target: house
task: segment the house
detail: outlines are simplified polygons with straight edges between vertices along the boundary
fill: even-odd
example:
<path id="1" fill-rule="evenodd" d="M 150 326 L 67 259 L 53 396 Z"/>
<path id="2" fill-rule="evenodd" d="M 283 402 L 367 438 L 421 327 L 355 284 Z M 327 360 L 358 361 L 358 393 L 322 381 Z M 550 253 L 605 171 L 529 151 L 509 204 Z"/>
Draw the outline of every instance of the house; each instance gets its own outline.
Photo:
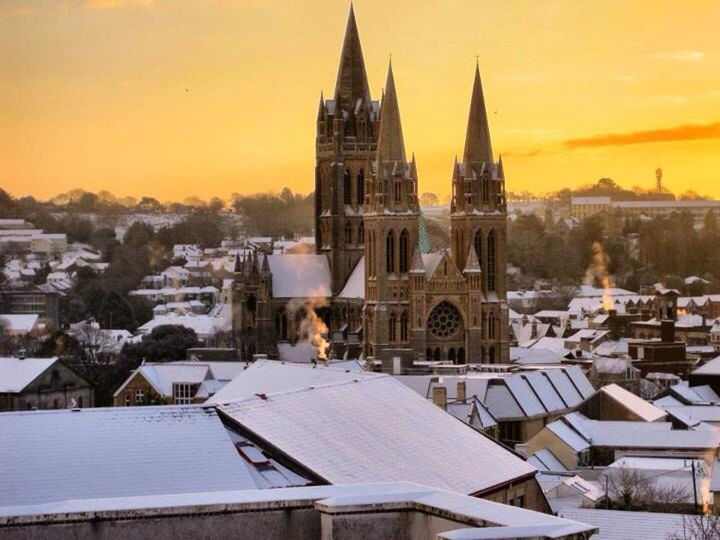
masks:
<path id="1" fill-rule="evenodd" d="M 246 365 L 240 362 L 201 362 L 189 360 L 185 361 L 158 363 L 145 363 L 138 367 L 113 394 L 114 406 L 125 406 L 146 405 L 203 403 L 237 375 L 245 369 Z"/>
<path id="2" fill-rule="evenodd" d="M 710 462 L 715 459 L 720 441 L 720 433 L 716 430 L 674 430 L 670 422 L 614 421 L 600 421 L 590 419 L 578 412 L 572 412 L 549 424 L 527 442 L 527 452 L 531 455 L 543 449 L 549 449 L 568 470 L 574 470 L 581 466 L 606 466 L 628 452 L 641 453 L 646 456 L 700 458 Z"/>
<path id="3" fill-rule="evenodd" d="M 92 407 L 94 403 L 94 391 L 91 385 L 56 357 L 46 358 L 0 357 L 0 411 L 15 411 L 19 410 L 75 408 Z"/>
<path id="4" fill-rule="evenodd" d="M 0 312 L 7 314 L 37 314 L 46 322 L 51 323 L 56 329 L 59 325 L 59 301 L 60 295 L 58 292 L 50 291 L 46 292 L 38 289 L 25 289 L 21 290 L 4 290 L 0 291 Z"/>
<path id="5" fill-rule="evenodd" d="M 601 388 L 583 402 L 579 409 L 586 417 L 598 420 L 621 421 L 638 421 L 649 422 L 666 421 L 667 413 L 662 409 L 652 404 L 618 385 L 613 383 Z"/>
<path id="6" fill-rule="evenodd" d="M 689 384 L 693 386 L 709 385 L 716 393 L 720 393 L 720 356 L 719 356 L 692 370 L 689 376 Z"/>
<path id="7" fill-rule="evenodd" d="M 253 364 L 211 399 L 228 424 L 249 437 L 265 441 L 288 459 L 297 464 L 309 475 L 334 484 L 362 481 L 415 481 L 431 486 L 533 509 L 545 509 L 546 505 L 535 479 L 536 470 L 522 459 L 476 430 L 443 411 L 390 375 L 261 360 Z"/>
<path id="8" fill-rule="evenodd" d="M 599 482 L 585 479 L 578 475 L 563 475 L 542 473 L 538 475 L 538 480 L 553 512 L 567 508 L 594 507 L 605 495 L 605 491 Z"/>
<path id="9" fill-rule="evenodd" d="M 585 399 L 593 394 L 594 390 L 580 368 L 573 366 L 559 366 L 554 368 L 534 369 L 512 373 L 472 373 L 456 376 L 402 376 L 397 379 L 410 387 L 427 399 L 431 399 L 435 404 L 469 423 L 472 419 L 485 429 L 497 424 L 498 440 L 511 447 L 525 442 L 539 431 L 549 422 L 576 408 Z M 468 409 L 463 413 L 453 413 L 459 409 Z"/>

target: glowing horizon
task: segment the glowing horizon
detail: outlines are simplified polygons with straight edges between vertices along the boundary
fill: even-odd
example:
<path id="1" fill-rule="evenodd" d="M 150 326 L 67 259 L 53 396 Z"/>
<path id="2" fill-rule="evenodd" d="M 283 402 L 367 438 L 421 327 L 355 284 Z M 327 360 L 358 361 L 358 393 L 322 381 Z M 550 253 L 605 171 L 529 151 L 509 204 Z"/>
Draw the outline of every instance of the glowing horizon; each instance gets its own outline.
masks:
<path id="1" fill-rule="evenodd" d="M 152 196 L 164 201 L 283 189 L 284 185 L 303 193 L 313 190 L 315 119 L 320 91 L 332 96 L 349 3 L 328 0 L 308 2 L 206 0 L 29 0 L 0 6 L 0 90 L 0 137 L 0 186 L 15 196 L 32 195 L 44 199 L 75 188 L 124 196 Z M 592 3 L 510 1 L 500 4 L 470 0 L 424 2 L 363 0 L 354 3 L 373 98 L 378 100 L 391 51 L 408 155 L 416 153 L 421 191 L 448 194 L 454 154 L 462 154 L 474 65 L 478 54 L 494 150 L 503 156 L 508 190 L 543 193 L 594 182 L 609 176 L 625 187 L 654 188 L 656 167 L 663 167 L 665 187 L 679 194 L 689 189 L 720 199 L 720 44 L 715 37 L 720 3 L 703 0 L 657 4 L 652 1 Z"/>

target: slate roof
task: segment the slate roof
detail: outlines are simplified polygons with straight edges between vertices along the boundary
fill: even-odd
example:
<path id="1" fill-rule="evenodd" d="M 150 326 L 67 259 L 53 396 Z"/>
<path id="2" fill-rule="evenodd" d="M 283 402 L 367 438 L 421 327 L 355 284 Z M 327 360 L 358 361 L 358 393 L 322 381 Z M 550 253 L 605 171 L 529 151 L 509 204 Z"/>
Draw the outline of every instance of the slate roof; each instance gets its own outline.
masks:
<path id="1" fill-rule="evenodd" d="M 389 481 L 421 481 L 428 485 L 467 494 L 481 492 L 508 481 L 534 474 L 534 468 L 490 439 L 454 418 L 389 375 L 359 377 L 357 373 L 345 374 L 345 380 L 298 390 L 249 397 L 217 406 L 220 412 L 330 483 Z M 303 368 L 324 378 L 332 371 L 301 366 L 288 373 L 284 378 L 293 377 Z M 243 379 L 249 370 L 232 382 Z M 258 392 L 262 387 L 255 386 L 251 391 Z"/>
<path id="2" fill-rule="evenodd" d="M 338 297 L 342 299 L 364 299 L 365 295 L 365 260 L 363 255 L 359 260 L 349 277 Z"/>
<path id="3" fill-rule="evenodd" d="M 638 396 L 613 383 L 603 387 L 598 391 L 610 397 L 621 405 L 647 422 L 653 422 L 662 419 L 667 416 L 666 412 Z"/>
<path id="4" fill-rule="evenodd" d="M 157 407 L 129 407 L 0 413 L 0 452 L 7 466 L 0 467 L 0 506 L 34 504 L 75 499 L 169 494 L 196 491 L 208 492 L 237 489 L 255 489 L 257 485 L 250 474 L 244 460 L 240 458 L 217 415 L 213 410 L 197 406 L 161 406 Z"/>
<path id="5" fill-rule="evenodd" d="M 567 508 L 559 510 L 558 516 L 567 519 L 578 521 L 599 527 L 600 533 L 592 536 L 592 540 L 656 540 L 668 538 L 675 534 L 680 538 L 684 538 L 683 523 L 683 514 L 655 513 L 596 509 Z"/>
<path id="6" fill-rule="evenodd" d="M 44 358 L 27 358 L 21 359 L 14 357 L 0 357 L 0 393 L 17 393 L 21 392 L 33 381 L 58 361 L 58 357 Z"/>

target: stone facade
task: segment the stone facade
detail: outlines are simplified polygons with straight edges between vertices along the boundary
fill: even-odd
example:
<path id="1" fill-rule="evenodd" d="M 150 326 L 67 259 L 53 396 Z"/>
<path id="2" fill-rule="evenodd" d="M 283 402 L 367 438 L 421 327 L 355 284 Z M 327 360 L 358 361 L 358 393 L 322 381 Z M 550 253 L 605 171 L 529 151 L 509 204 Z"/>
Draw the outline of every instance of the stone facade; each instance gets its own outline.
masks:
<path id="1" fill-rule="evenodd" d="M 350 10 L 333 100 L 321 97 L 317 115 L 315 198 L 316 253 L 328 259 L 331 295 L 321 316 L 335 337 L 354 334 L 361 343 L 365 356 L 387 360 L 395 357 L 460 362 L 506 363 L 509 357 L 508 318 L 505 278 L 506 213 L 505 184 L 502 160 L 494 162 L 479 69 L 475 69 L 463 160 L 452 166 L 451 245 L 448 250 L 432 253 L 422 238 L 423 219 L 418 200 L 418 171 L 414 155 L 406 156 L 395 78 L 390 64 L 381 101 L 371 98 L 355 16 Z M 245 359 L 256 353 L 276 354 L 276 342 L 297 340 L 296 321 L 287 319 L 287 298 L 273 298 L 273 276 L 262 255 L 255 254 L 239 263 L 236 291 L 235 330 Z M 362 294 L 344 294 L 356 271 L 364 273 Z"/>
<path id="2" fill-rule="evenodd" d="M 20 392 L 14 393 L 0 393 L 0 411 L 13 411 L 39 409 L 63 409 L 73 406 L 79 408 L 94 407 L 94 390 L 89 383 L 60 361 L 54 363 Z"/>

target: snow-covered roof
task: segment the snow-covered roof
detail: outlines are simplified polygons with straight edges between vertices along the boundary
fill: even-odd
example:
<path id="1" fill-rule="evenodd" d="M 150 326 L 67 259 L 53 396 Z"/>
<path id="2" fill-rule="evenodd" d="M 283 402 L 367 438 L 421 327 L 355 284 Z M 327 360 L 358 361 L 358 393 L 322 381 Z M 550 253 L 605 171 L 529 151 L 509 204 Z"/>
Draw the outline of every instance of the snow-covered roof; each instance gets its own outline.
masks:
<path id="1" fill-rule="evenodd" d="M 295 363 L 310 363 L 317 359 L 317 349 L 310 343 L 306 341 L 302 341 L 295 344 L 287 343 L 277 343 L 279 360 Z"/>
<path id="2" fill-rule="evenodd" d="M 549 449 L 545 448 L 536 452 L 528 457 L 528 463 L 530 463 L 540 471 L 559 472 L 566 472 L 567 468 L 560 461 Z"/>
<path id="3" fill-rule="evenodd" d="M 230 308 L 226 305 L 219 305 L 217 310 L 204 315 L 181 315 L 170 313 L 163 315 L 157 315 L 152 319 L 138 328 L 139 333 L 150 333 L 155 327 L 166 325 L 179 325 L 188 328 L 193 329 L 200 338 L 207 338 L 221 331 L 229 331 L 231 328 Z"/>
<path id="4" fill-rule="evenodd" d="M 338 298 L 345 299 L 365 299 L 365 260 L 363 255 L 358 262 L 349 277 L 344 287 L 338 296 Z"/>
<path id="5" fill-rule="evenodd" d="M 528 364 L 561 364 L 563 358 L 555 352 L 546 349 L 536 348 L 510 347 L 510 362 L 523 365 Z"/>
<path id="6" fill-rule="evenodd" d="M 343 381 L 292 391 L 257 395 L 217 406 L 220 412 L 227 415 L 246 429 L 330 483 L 412 481 L 467 494 L 481 492 L 510 481 L 535 474 L 534 468 L 498 444 L 454 418 L 389 375 L 359 377 L 357 373 L 347 373 Z M 300 368 L 322 375 L 324 370 L 280 364 L 289 370 L 284 378 L 294 377 Z"/>
<path id="7" fill-rule="evenodd" d="M 74 499 L 170 494 L 197 491 L 209 492 L 236 489 L 255 489 L 256 485 L 244 460 L 240 458 L 214 410 L 196 406 L 160 406 L 156 407 L 125 407 L 70 410 L 0 413 L 0 455 L 5 456 L 7 466 L 0 467 L 0 506 L 33 504 Z"/>
<path id="8" fill-rule="evenodd" d="M 612 383 L 603 387 L 598 391 L 608 396 L 642 419 L 647 422 L 653 422 L 665 418 L 667 414 L 665 411 L 623 388 L 616 384 Z"/>
<path id="9" fill-rule="evenodd" d="M 267 256 L 272 278 L 272 293 L 275 298 L 294 298 L 331 297 L 331 273 L 326 255 L 304 254 L 278 254 Z"/>
<path id="10" fill-rule="evenodd" d="M 697 516 L 686 516 L 679 514 L 658 513 L 580 508 L 565 508 L 559 510 L 558 516 L 567 519 L 574 520 L 599 527 L 600 532 L 592 536 L 593 540 L 655 540 L 675 537 L 683 538 L 685 534 L 684 524 L 689 520 L 695 519 Z"/>
<path id="11" fill-rule="evenodd" d="M 371 372 L 326 367 L 322 361 L 315 367 L 305 364 L 288 363 L 272 360 L 257 360 L 225 386 L 214 396 L 207 403 L 224 403 L 253 396 L 258 393 L 271 394 L 309 388 L 316 385 L 324 385 L 347 380 L 350 375 L 353 379 L 380 376 Z"/>
<path id="12" fill-rule="evenodd" d="M 701 366 L 693 370 L 692 373 L 694 375 L 720 375 L 720 355 L 707 362 Z"/>
<path id="13" fill-rule="evenodd" d="M 206 364 L 193 365 L 189 364 L 161 363 L 151 363 L 139 366 L 123 385 L 114 394 L 116 397 L 124 388 L 128 381 L 138 374 L 145 378 L 153 387 L 157 393 L 165 397 L 173 396 L 173 383 L 201 384 L 204 380 L 212 378 L 209 368 Z"/>
<path id="14" fill-rule="evenodd" d="M 45 358 L 28 358 L 20 359 L 16 357 L 0 357 L 0 393 L 18 393 L 24 391 L 22 390 L 59 360 L 57 357 Z"/>
<path id="15" fill-rule="evenodd" d="M 39 319 L 39 314 L 0 314 L 0 325 L 6 328 L 8 332 L 17 333 L 27 333 L 33 330 Z"/>

